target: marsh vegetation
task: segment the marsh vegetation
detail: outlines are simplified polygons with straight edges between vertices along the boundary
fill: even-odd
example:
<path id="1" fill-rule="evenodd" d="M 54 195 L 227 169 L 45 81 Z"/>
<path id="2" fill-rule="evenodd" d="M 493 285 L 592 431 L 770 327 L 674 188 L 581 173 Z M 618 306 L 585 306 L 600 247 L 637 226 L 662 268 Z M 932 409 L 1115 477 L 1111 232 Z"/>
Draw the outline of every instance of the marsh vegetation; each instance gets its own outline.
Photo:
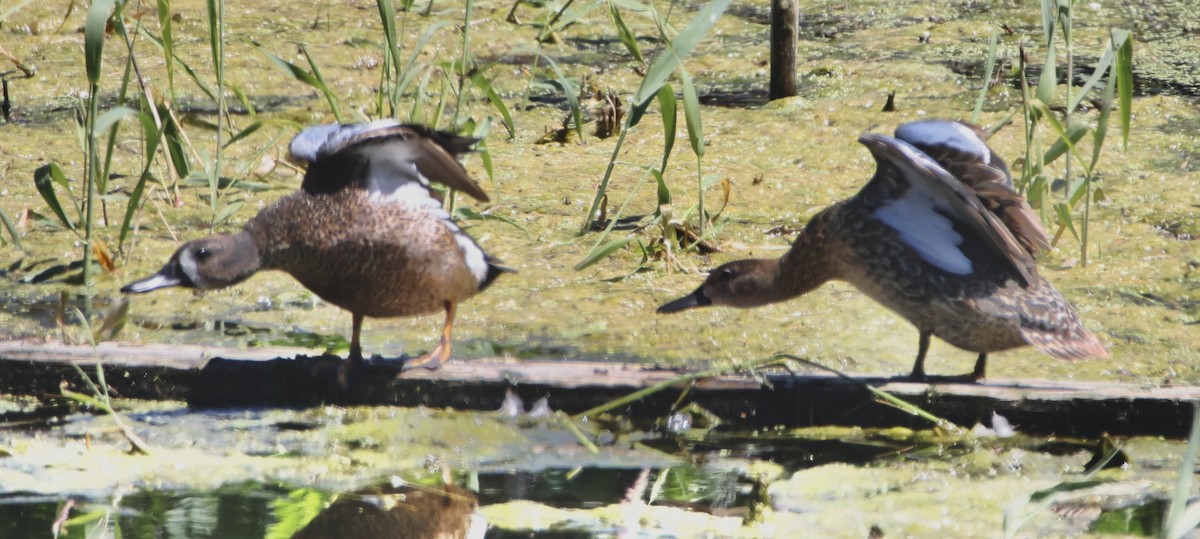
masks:
<path id="1" fill-rule="evenodd" d="M 7 339 L 295 346 L 345 354 L 348 319 L 282 274 L 265 274 L 233 289 L 197 295 L 179 289 L 125 303 L 116 290 L 131 279 L 153 272 L 183 240 L 236 230 L 260 208 L 299 186 L 300 172 L 285 161 L 286 143 L 299 127 L 392 116 L 481 137 L 480 151 L 465 162 L 494 201 L 484 207 L 451 197 L 452 211 L 482 245 L 521 272 L 460 307 L 455 357 L 510 355 L 673 364 L 760 362 L 782 351 L 850 373 L 897 373 L 906 369 L 917 344 L 908 324 L 848 287 L 832 285 L 791 303 L 751 311 L 714 310 L 657 318 L 653 310 L 692 287 L 717 263 L 750 256 L 779 256 L 809 216 L 852 194 L 871 174 L 871 158 L 854 140 L 864 131 L 889 132 L 898 124 L 927 116 L 970 119 L 997 130 L 990 143 L 1019 173 L 1018 181 L 1057 241 L 1040 266 L 1110 349 L 1113 359 L 1081 362 L 1053 361 L 1030 348 L 997 354 L 989 372 L 994 376 L 1133 382 L 1142 384 L 1200 384 L 1199 89 L 1193 69 L 1200 20 L 1186 2 L 820 2 L 801 7 L 797 97 L 768 103 L 766 98 L 768 2 L 9 2 L 0 8 L 2 69 L 7 88 L 0 173 L 1 327 Z M 759 474 L 781 480 L 776 524 L 835 526 L 845 515 L 828 506 L 799 517 L 809 500 L 854 500 L 882 513 L 888 503 L 913 509 L 883 525 L 885 532 L 922 534 L 929 515 L 963 492 L 1005 492 L 1005 500 L 964 497 L 958 515 L 987 511 L 980 529 L 950 515 L 940 529 L 985 534 L 1003 529 L 1004 503 L 1083 472 L 1092 449 L 1054 453 L 1040 445 L 883 442 L 890 454 L 808 472 L 854 478 L 843 490 L 809 491 L 821 480 L 764 465 L 773 456 L 758 445 L 728 461 L 729 450 L 707 453 L 685 438 L 669 450 L 677 456 L 643 465 L 657 471 L 686 463 L 682 477 L 724 478 L 734 468 L 729 505 L 744 507 Z M 424 453 L 454 453 L 449 466 L 466 483 L 471 471 L 504 470 L 511 453 L 458 454 L 450 441 L 381 439 L 360 432 L 326 446 L 282 443 L 278 457 L 352 471 L 328 481 L 306 479 L 294 470 L 256 471 L 250 481 L 284 486 L 267 493 L 251 487 L 247 500 L 313 485 L 297 502 L 321 505 L 330 492 L 361 487 L 372 475 L 399 473 L 414 481 L 436 482 L 438 474 L 424 471 Z M 1150 492 L 1165 493 L 1182 445 L 1133 439 L 1124 446 L 1135 465 L 1105 472 L 1142 508 Z M 413 356 L 432 346 L 438 317 L 367 321 L 363 347 Z M 110 505 L 114 485 L 83 473 L 41 499 L 41 513 L 55 513 L 58 492 L 85 493 Z M 67 435 L 79 455 L 102 461 L 141 458 L 82 449 L 91 416 L 71 416 Z M 964 372 L 975 357 L 939 343 L 930 352 L 931 371 Z M 534 437 L 528 430 L 501 425 L 482 445 L 523 449 Z M 0 439 L 0 460 L 12 463 L 45 448 L 17 435 Z M 21 483 L 28 466 L 0 463 L 6 492 L 36 492 L 35 483 Z M 173 432 L 147 437 L 172 457 L 204 459 L 206 449 L 187 454 Z M 191 416 L 180 409 L 152 410 L 130 417 L 131 423 L 170 423 Z M 1048 532 L 1087 530 L 1042 511 L 1031 526 Z M 790 440 L 872 438 L 888 433 L 791 433 Z M 923 473 L 954 486 L 943 497 L 918 495 Z M 488 516 L 522 529 L 510 499 Z M 327 418 L 267 419 L 262 424 L 309 425 L 324 431 Z M 560 454 L 555 469 L 613 465 Z M 161 515 L 159 494 L 131 497 L 147 515 Z M 131 484 L 147 485 L 154 467 L 129 464 Z M 250 458 L 277 450 L 229 443 L 229 451 Z M 184 480 L 161 489 L 212 489 L 218 485 Z M 395 444 L 390 466 L 369 449 Z M 667 458 L 649 450 L 610 458 Z M 384 411 L 341 411 L 331 414 L 382 414 Z M 619 475 L 626 489 L 640 479 Z"/>

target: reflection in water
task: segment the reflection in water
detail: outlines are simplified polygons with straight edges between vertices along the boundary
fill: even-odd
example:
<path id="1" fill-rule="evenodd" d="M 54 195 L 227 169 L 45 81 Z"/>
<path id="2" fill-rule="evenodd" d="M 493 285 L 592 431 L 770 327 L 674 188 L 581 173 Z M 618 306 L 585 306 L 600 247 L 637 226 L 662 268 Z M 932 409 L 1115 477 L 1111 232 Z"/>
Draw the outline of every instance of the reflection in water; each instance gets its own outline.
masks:
<path id="1" fill-rule="evenodd" d="M 399 488 L 383 485 L 369 491 L 344 495 L 293 536 L 293 539 L 326 539 L 354 537 L 363 539 L 390 538 L 471 539 L 483 538 L 488 524 L 475 511 L 479 502 L 473 492 L 453 486 L 433 487 L 419 487 L 403 486 Z"/>

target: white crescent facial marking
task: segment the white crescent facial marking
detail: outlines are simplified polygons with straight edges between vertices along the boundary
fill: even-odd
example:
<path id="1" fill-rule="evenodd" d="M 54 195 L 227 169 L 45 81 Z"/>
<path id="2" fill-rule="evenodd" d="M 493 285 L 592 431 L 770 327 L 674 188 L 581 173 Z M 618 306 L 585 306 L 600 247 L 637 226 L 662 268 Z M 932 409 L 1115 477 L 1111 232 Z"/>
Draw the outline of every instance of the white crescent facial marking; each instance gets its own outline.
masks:
<path id="1" fill-rule="evenodd" d="M 191 249 L 185 249 L 180 253 L 179 262 L 179 269 L 198 289 L 206 289 L 205 284 L 198 269 L 196 260 Z"/>
<path id="2" fill-rule="evenodd" d="M 966 126 L 959 123 L 940 120 L 930 120 L 907 123 L 898 127 L 895 132 L 895 137 L 910 143 L 936 147 L 940 146 L 949 147 L 980 158 L 984 164 L 990 164 L 991 153 L 985 142 L 980 139 L 975 132 Z"/>

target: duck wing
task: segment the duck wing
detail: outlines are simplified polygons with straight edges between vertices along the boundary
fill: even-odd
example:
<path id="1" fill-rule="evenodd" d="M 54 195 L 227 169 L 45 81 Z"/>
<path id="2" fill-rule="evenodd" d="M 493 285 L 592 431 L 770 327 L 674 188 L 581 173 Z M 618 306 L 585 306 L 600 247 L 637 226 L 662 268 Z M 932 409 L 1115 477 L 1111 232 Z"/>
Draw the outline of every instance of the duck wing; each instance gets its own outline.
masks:
<path id="1" fill-rule="evenodd" d="M 1003 265 L 1006 273 L 1024 288 L 1035 282 L 1036 266 L 1030 253 L 1024 249 L 998 216 L 984 206 L 974 188 L 959 180 L 929 156 L 904 140 L 880 134 L 863 134 L 858 140 L 872 152 L 877 164 L 876 174 L 858 196 L 872 208 L 872 216 L 898 232 L 902 241 L 914 249 L 923 259 L 948 272 L 960 275 L 971 275 L 975 263 L 965 255 L 960 247 L 964 240 L 960 229 L 970 236 L 969 241 L 979 243 Z"/>
<path id="2" fill-rule="evenodd" d="M 490 200 L 479 184 L 469 176 L 456 157 L 469 151 L 477 139 L 434 130 L 423 126 L 386 119 L 364 124 L 327 124 L 306 129 L 296 136 L 289 146 L 289 159 L 308 166 L 301 188 L 311 193 L 328 193 L 351 187 L 361 188 L 388 196 L 406 191 L 416 184 L 427 190 L 430 181 L 436 181 L 484 202 Z"/>
<path id="3" fill-rule="evenodd" d="M 969 123 L 944 120 L 924 120 L 900 125 L 895 132 L 895 137 L 910 144 L 931 158 L 954 177 L 974 190 L 981 203 L 1006 226 L 1020 245 L 1031 255 L 1035 256 L 1050 247 L 1050 242 L 1038 216 L 1023 197 L 1014 189 L 1011 173 L 1005 162 L 985 144 L 986 132 Z"/>

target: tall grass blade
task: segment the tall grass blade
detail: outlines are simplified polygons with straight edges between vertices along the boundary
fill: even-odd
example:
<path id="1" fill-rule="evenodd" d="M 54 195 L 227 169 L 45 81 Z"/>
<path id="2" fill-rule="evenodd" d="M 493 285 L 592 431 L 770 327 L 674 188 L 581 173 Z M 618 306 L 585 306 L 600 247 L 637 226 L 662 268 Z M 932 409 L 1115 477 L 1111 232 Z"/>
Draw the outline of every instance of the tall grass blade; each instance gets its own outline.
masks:
<path id="1" fill-rule="evenodd" d="M 225 143 L 225 147 L 229 147 L 236 142 L 249 136 L 261 129 L 265 124 L 263 121 L 259 120 L 253 122 L 235 134 Z"/>
<path id="2" fill-rule="evenodd" d="M 20 250 L 24 250 L 20 240 L 20 237 L 17 230 L 8 214 L 0 207 L 0 221 L 8 232 L 12 239 L 12 241 L 15 247 Z"/>
<path id="3" fill-rule="evenodd" d="M 635 239 L 635 236 L 627 236 L 606 243 L 592 250 L 584 259 L 574 266 L 575 271 L 580 271 L 589 267 L 610 256 L 615 252 Z"/>
<path id="4" fill-rule="evenodd" d="M 670 190 L 665 181 L 665 178 L 662 172 L 658 170 L 652 170 L 650 171 L 656 180 L 657 188 L 657 201 L 661 212 L 664 207 L 669 207 L 672 203 L 672 198 Z M 668 218 L 670 216 L 664 216 L 664 218 Z"/>
<path id="5" fill-rule="evenodd" d="M 542 57 L 550 64 L 556 75 L 557 80 L 565 95 L 571 114 L 578 140 L 582 141 L 584 136 L 582 126 L 583 122 L 582 117 L 582 113 L 578 98 L 580 91 L 574 87 L 564 74 L 558 64 L 551 57 L 543 55 Z"/>
<path id="6" fill-rule="evenodd" d="M 451 128 L 457 128 L 462 107 L 466 100 L 465 96 L 466 92 L 465 85 L 469 73 L 473 72 L 477 75 L 481 74 L 481 70 L 478 70 L 473 58 L 470 53 L 470 41 L 474 8 L 474 0 L 464 0 L 464 17 L 460 31 L 462 36 L 460 56 L 457 65 L 458 71 L 455 78 L 458 83 L 457 93 L 454 110 L 451 120 Z M 448 207 L 453 207 L 455 192 L 451 192 Z M 492 87 L 489 81 L 484 80 L 488 87 Z M 514 136 L 510 127 L 510 139 Z M 489 95 L 489 100 L 493 96 Z"/>
<path id="7" fill-rule="evenodd" d="M 186 178 L 190 176 L 192 167 L 185 146 L 186 138 L 181 127 L 166 105 L 160 103 L 157 107 L 163 122 L 162 129 L 168 155 L 178 178 Z"/>
<path id="8" fill-rule="evenodd" d="M 698 158 L 703 157 L 705 152 L 705 144 L 700 113 L 700 106 L 697 94 L 691 78 L 687 71 L 680 66 L 680 76 L 682 87 L 684 114 L 687 129 L 692 150 Z"/>
<path id="9" fill-rule="evenodd" d="M 671 85 L 667 84 L 660 88 L 657 96 L 662 118 L 664 140 L 661 165 L 658 170 L 667 170 L 668 161 L 672 153 L 676 137 L 677 123 L 677 100 L 676 95 Z"/>
<path id="10" fill-rule="evenodd" d="M 99 83 L 104 40 L 107 23 L 115 4 L 115 0 L 96 0 L 91 5 L 85 22 L 84 33 L 84 48 L 86 72 L 89 82 L 95 86 Z"/>
<path id="11" fill-rule="evenodd" d="M 1080 141 L 1089 130 L 1086 126 L 1075 124 L 1065 131 L 1065 136 L 1060 136 L 1045 153 L 1042 162 L 1047 164 L 1051 163 L 1060 157 Z M 1036 171 L 1041 173 L 1041 170 Z"/>
<path id="12" fill-rule="evenodd" d="M 501 116 L 503 125 L 507 132 L 509 140 L 515 138 L 515 126 L 510 113 L 501 96 L 495 89 L 488 78 L 487 78 L 481 70 L 476 72 L 471 76 L 471 80 L 480 90 L 484 91 L 489 101 Z M 462 101 L 462 95 L 458 101 Z"/>
<path id="13" fill-rule="evenodd" d="M 255 48 L 275 64 L 289 74 L 292 78 L 317 90 L 322 93 L 329 105 L 331 110 L 338 122 L 342 121 L 336 96 L 319 76 L 267 50 L 258 44 L 254 44 Z M 311 65 L 315 64 L 305 51 L 305 56 L 309 59 Z M 301 45 L 302 50 L 307 50 L 305 46 Z"/>
<path id="14" fill-rule="evenodd" d="M 1129 134 L 1132 117 L 1133 77 L 1132 65 L 1133 61 L 1133 37 L 1129 31 L 1116 29 L 1112 31 L 1112 40 L 1114 44 L 1118 44 L 1116 56 L 1116 66 L 1117 92 L 1119 96 L 1119 103 L 1123 149 L 1128 149 Z"/>
<path id="15" fill-rule="evenodd" d="M 582 261 L 574 267 L 577 271 L 585 268 L 605 258 L 617 250 L 611 245 L 615 242 L 604 243 L 609 236 L 627 207 L 632 201 L 638 190 L 635 188 L 630 190 L 630 193 L 615 213 L 611 215 L 608 224 L 595 243 L 592 248 Z M 626 237 L 631 241 L 635 238 L 631 235 Z M 610 162 L 610 166 L 614 163 Z"/>
<path id="16" fill-rule="evenodd" d="M 173 64 L 178 65 L 195 85 L 211 100 L 215 102 L 218 100 L 216 93 L 212 89 L 195 71 L 190 65 L 173 52 L 173 47 L 167 45 L 165 39 L 154 35 L 143 26 L 139 27 L 141 34 L 160 47 L 166 55 L 171 48 L 170 56 Z"/>
<path id="17" fill-rule="evenodd" d="M 1055 28 L 1057 5 L 1057 0 L 1041 0 L 1040 4 L 1042 20 L 1043 40 L 1043 44 L 1052 42 Z"/>
<path id="18" fill-rule="evenodd" d="M 248 116 L 252 119 L 257 119 L 258 114 L 253 102 L 249 96 L 242 90 L 240 86 L 231 83 L 227 83 L 226 86 L 229 91 L 234 94 L 238 101 L 244 108 Z M 226 142 L 226 146 L 230 145 Z"/>
<path id="19" fill-rule="evenodd" d="M 990 88 L 994 70 L 999 38 L 999 31 L 994 27 L 991 32 L 989 50 L 985 65 L 980 93 L 971 117 L 971 122 L 977 124 L 981 115 L 983 106 Z"/>
<path id="20" fill-rule="evenodd" d="M 399 60 L 399 51 L 397 47 L 397 42 L 395 24 L 396 13 L 392 0 L 377 0 L 377 8 L 380 15 L 385 41 L 385 77 L 388 76 L 386 68 L 392 68 L 391 80 L 398 82 L 401 78 L 401 70 Z M 385 88 L 380 93 L 389 95 L 389 116 L 395 116 L 397 102 L 395 94 Z"/>
<path id="21" fill-rule="evenodd" d="M 1066 107 L 1070 110 L 1077 110 L 1080 104 L 1087 96 L 1088 92 L 1098 84 L 1103 79 L 1107 77 L 1115 77 L 1115 73 L 1111 68 L 1114 57 L 1114 50 L 1113 45 L 1110 41 L 1106 46 L 1100 58 L 1093 68 L 1093 73 L 1085 83 L 1072 98 Z"/>
<path id="22" fill-rule="evenodd" d="M 593 0 L 593 1 L 559 17 L 543 28 L 539 36 L 539 41 L 543 40 L 550 35 L 563 29 L 573 24 L 606 2 L 606 0 Z"/>
<path id="23" fill-rule="evenodd" d="M 320 71 L 319 66 L 310 53 L 306 44 L 300 44 L 300 48 L 308 63 L 313 77 L 319 84 L 318 89 L 320 89 L 328 101 L 335 119 L 339 123 L 343 123 L 344 119 L 333 93 L 329 90 L 324 78 Z"/>
<path id="24" fill-rule="evenodd" d="M 115 7 L 115 0 L 98 0 L 90 7 L 85 23 L 84 49 L 86 73 L 89 81 L 87 124 L 85 131 L 86 164 L 85 169 L 86 199 L 84 222 L 85 232 L 84 237 L 83 284 L 86 289 L 91 289 L 92 275 L 94 211 L 100 163 L 96 143 L 96 138 L 92 135 L 95 131 L 95 123 L 99 114 L 99 83 L 102 64 L 102 55 L 107 23 Z"/>
<path id="25" fill-rule="evenodd" d="M 1041 0 L 1043 31 L 1043 44 L 1046 49 L 1045 59 L 1042 72 L 1038 80 L 1035 97 L 1045 103 L 1049 103 L 1053 98 L 1057 82 L 1057 71 L 1056 66 L 1057 56 L 1054 36 L 1056 27 L 1058 5 L 1057 0 Z"/>
<path id="26" fill-rule="evenodd" d="M 18 2 L 0 13 L 0 23 L 2 23 L 9 17 L 24 7 L 32 2 L 32 0 L 24 0 L 19 2 Z"/>
<path id="27" fill-rule="evenodd" d="M 1181 537 L 1195 526 L 1185 526 L 1186 522 L 1182 518 L 1190 496 L 1192 483 L 1195 472 L 1197 455 L 1200 450 L 1200 404 L 1193 403 L 1193 420 L 1188 442 L 1179 466 L 1178 478 L 1164 520 L 1163 529 L 1166 530 L 1165 537 L 1169 539 L 1173 539 Z"/>
<path id="28" fill-rule="evenodd" d="M 58 183 L 69 190 L 69 184 L 62 170 L 57 163 L 52 162 L 35 170 L 34 179 L 36 188 L 48 207 L 65 227 L 72 230 L 76 230 L 76 226 L 66 215 L 56 193 L 53 183 Z"/>
<path id="29" fill-rule="evenodd" d="M 656 94 L 674 70 L 712 28 L 731 2 L 731 0 L 713 0 L 701 9 L 697 14 L 673 40 L 665 43 L 663 49 L 653 61 L 634 98 L 634 103 L 644 103 Z"/>
<path id="30" fill-rule="evenodd" d="M 100 137 L 122 119 L 129 116 L 136 116 L 139 112 L 127 107 L 117 107 L 107 111 L 94 123 L 92 137 Z"/>
<path id="31" fill-rule="evenodd" d="M 218 212 L 214 216 L 212 226 L 216 227 L 226 222 L 230 218 L 245 204 L 245 200 L 234 200 L 222 206 Z"/>
<path id="32" fill-rule="evenodd" d="M 621 16 L 616 3 L 610 2 L 609 5 L 611 18 L 618 32 L 618 38 L 639 65 L 645 65 L 645 60 L 642 54 L 635 35 L 630 30 Z"/>
<path id="33" fill-rule="evenodd" d="M 150 180 L 158 181 L 149 170 L 144 170 L 131 192 L 123 218 L 119 232 L 118 243 L 118 251 L 123 250 L 124 241 L 128 238 L 128 234 L 132 228 L 132 221 L 137 209 L 141 204 L 147 182 Z"/>
<path id="34" fill-rule="evenodd" d="M 489 180 L 495 181 L 493 161 L 491 154 L 486 142 L 487 136 L 492 131 L 492 122 L 489 117 L 482 122 L 476 125 L 472 131 L 472 136 L 481 141 L 477 144 L 475 153 L 479 156 Z"/>
<path id="35" fill-rule="evenodd" d="M 210 229 L 215 226 L 220 205 L 219 201 L 221 170 L 223 159 L 223 137 L 228 117 L 225 96 L 224 55 L 224 0 L 206 0 L 208 18 L 210 49 L 216 81 L 217 124 L 214 156 L 206 168 L 209 185 L 210 207 L 212 218 Z"/>
<path id="36" fill-rule="evenodd" d="M 702 235 L 705 231 L 708 219 L 705 207 L 705 191 L 704 187 L 702 161 L 705 151 L 705 144 L 700 114 L 698 97 L 690 75 L 681 64 L 679 70 L 683 90 L 684 112 L 690 144 L 696 157 L 697 175 L 697 201 L 699 220 L 698 229 Z"/>
<path id="37" fill-rule="evenodd" d="M 1060 225 L 1070 231 L 1073 237 L 1077 240 L 1081 237 L 1080 236 L 1076 229 L 1072 220 L 1070 206 L 1066 203 L 1061 203 L 1061 202 L 1054 205 L 1054 209 Z"/>
<path id="38" fill-rule="evenodd" d="M 1094 170 L 1099 160 L 1108 129 L 1108 125 L 1111 114 L 1117 77 L 1116 68 L 1109 65 L 1107 82 L 1101 100 L 1101 104 L 1093 137 L 1092 159 L 1090 164 L 1089 171 Z M 1112 51 L 1113 44 L 1111 43 L 1106 51 L 1106 55 Z"/>
<path id="39" fill-rule="evenodd" d="M 161 44 L 163 49 L 168 88 L 168 94 L 173 103 L 176 100 L 174 63 L 175 65 L 173 32 L 170 8 L 171 0 L 157 0 L 157 8 L 161 34 L 162 38 Z"/>
<path id="40" fill-rule="evenodd" d="M 444 28 L 453 27 L 453 24 L 448 21 L 440 21 L 429 26 L 418 39 L 413 47 L 413 51 L 406 62 L 399 71 L 403 74 L 398 80 L 393 91 L 394 98 L 398 100 L 400 95 L 407 90 L 417 75 L 423 71 L 428 71 L 417 68 L 417 62 L 421 52 L 432 38 L 436 32 Z"/>

